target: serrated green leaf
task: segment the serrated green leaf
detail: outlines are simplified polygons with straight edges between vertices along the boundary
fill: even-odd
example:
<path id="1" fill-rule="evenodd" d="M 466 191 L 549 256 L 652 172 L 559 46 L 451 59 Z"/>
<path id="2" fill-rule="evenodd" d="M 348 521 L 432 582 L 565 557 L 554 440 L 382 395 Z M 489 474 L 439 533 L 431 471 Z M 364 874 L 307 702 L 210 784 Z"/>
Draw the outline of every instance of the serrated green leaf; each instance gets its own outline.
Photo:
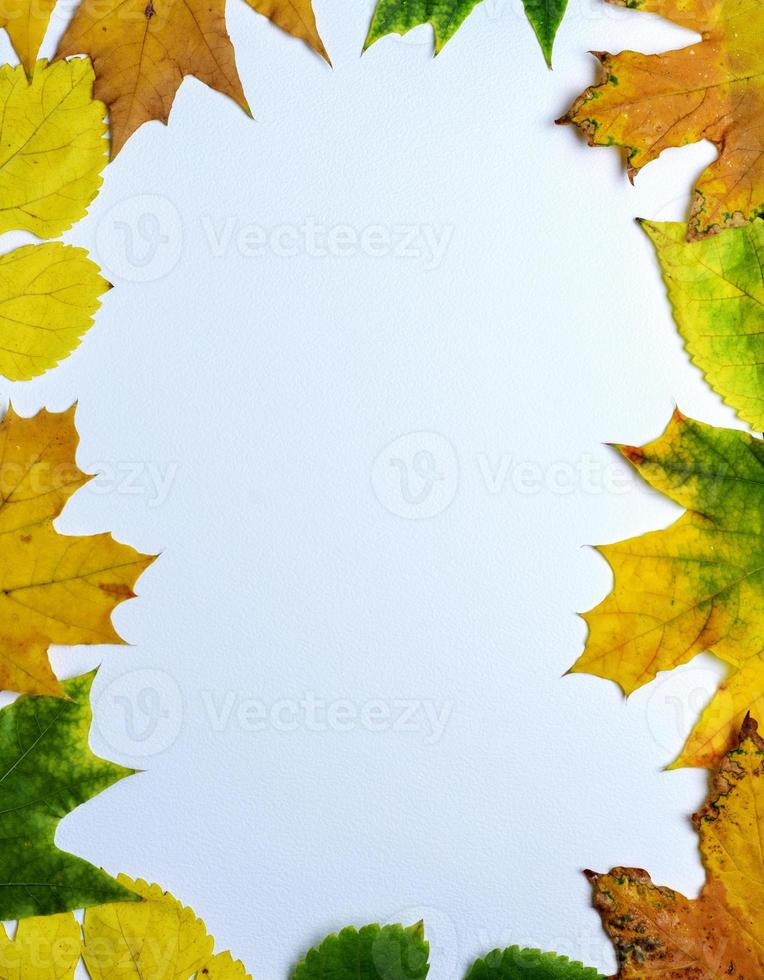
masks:
<path id="1" fill-rule="evenodd" d="M 357 930 L 351 926 L 336 934 L 329 935 L 318 947 L 311 949 L 294 971 L 293 980 L 424 980 L 428 971 L 429 944 L 424 937 L 423 923 L 419 922 L 409 927 L 398 925 L 381 926 L 372 924 Z"/>
<path id="2" fill-rule="evenodd" d="M 433 28 L 436 53 L 440 51 L 481 0 L 378 0 L 364 47 L 366 49 L 382 37 L 391 33 L 404 34 L 417 26 L 429 23 Z M 567 0 L 523 0 L 526 14 L 539 42 L 548 65 L 550 65 L 554 39 L 567 5 Z"/>
<path id="3" fill-rule="evenodd" d="M 736 412 L 758 432 L 764 429 L 764 221 L 758 220 L 748 226 L 728 229 L 720 234 L 691 243 L 686 242 L 687 227 L 680 223 L 659 223 L 643 221 L 642 226 L 655 246 L 677 326 L 692 360 L 704 374 L 709 383 Z"/>
<path id="4" fill-rule="evenodd" d="M 595 968 L 584 967 L 581 963 L 553 953 L 545 953 L 536 949 L 525 949 L 517 946 L 513 946 L 503 950 L 494 950 L 474 963 L 465 980 L 606 980 Z"/>
<path id="5" fill-rule="evenodd" d="M 92 715 L 88 697 L 95 672 L 64 682 L 66 700 L 44 696 L 24 696 L 0 711 L 0 787 L 3 795 L 0 813 L 0 920 L 10 920 L 35 915 L 47 915 L 108 902 L 134 900 L 139 898 L 99 869 L 80 858 L 59 850 L 53 841 L 58 824 L 71 811 L 133 771 L 98 758 L 89 749 L 88 738 Z"/>

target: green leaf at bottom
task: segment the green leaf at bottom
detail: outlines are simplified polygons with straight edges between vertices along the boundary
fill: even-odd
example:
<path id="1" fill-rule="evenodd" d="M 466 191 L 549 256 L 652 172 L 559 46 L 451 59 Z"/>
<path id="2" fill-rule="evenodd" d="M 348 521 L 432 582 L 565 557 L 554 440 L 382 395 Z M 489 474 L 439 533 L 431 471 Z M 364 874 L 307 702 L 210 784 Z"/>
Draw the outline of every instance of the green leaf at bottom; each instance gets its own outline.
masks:
<path id="1" fill-rule="evenodd" d="M 429 945 L 424 938 L 422 922 L 409 927 L 368 925 L 358 930 L 352 927 L 345 928 L 338 934 L 329 935 L 318 947 L 311 949 L 294 971 L 293 980 L 425 980 L 429 967 L 428 963 Z"/>
<path id="2" fill-rule="evenodd" d="M 495 950 L 475 962 L 467 976 L 467 980 L 606 980 L 597 970 L 552 953 L 545 953 L 535 949 L 524 949 L 516 946 L 501 950 Z"/>

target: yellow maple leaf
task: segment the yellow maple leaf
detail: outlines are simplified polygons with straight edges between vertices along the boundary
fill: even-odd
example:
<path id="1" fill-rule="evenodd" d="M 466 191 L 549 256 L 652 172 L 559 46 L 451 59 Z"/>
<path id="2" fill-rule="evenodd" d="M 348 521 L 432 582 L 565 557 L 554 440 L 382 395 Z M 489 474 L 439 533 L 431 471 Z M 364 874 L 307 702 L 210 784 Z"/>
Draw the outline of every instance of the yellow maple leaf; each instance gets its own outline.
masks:
<path id="1" fill-rule="evenodd" d="M 30 917 L 19 921 L 14 939 L 9 939 L 4 929 L 0 924 L 0 977 L 4 980 L 72 980 L 81 952 L 81 928 L 72 914 L 66 913 L 46 916 Z"/>
<path id="2" fill-rule="evenodd" d="M 645 447 L 617 447 L 652 486 L 688 510 L 669 528 L 598 548 L 614 572 L 614 590 L 584 617 L 589 629 L 585 650 L 571 671 L 592 673 L 617 682 L 627 695 L 653 679 L 658 672 L 683 664 L 702 651 L 709 650 L 730 666 L 730 673 L 702 715 L 675 765 L 713 766 L 739 728 L 747 712 L 764 712 L 764 660 L 762 652 L 762 627 L 764 612 L 764 443 L 741 431 L 716 428 L 688 419 L 677 410 L 663 435 Z"/>
<path id="3" fill-rule="evenodd" d="M 195 913 L 157 885 L 119 875 L 118 881 L 141 896 L 145 901 L 138 903 L 112 903 L 86 909 L 83 928 L 85 941 L 83 957 L 92 980 L 188 980 L 193 976 L 213 980 L 232 980 L 249 976 L 241 965 L 228 954 L 212 955 L 214 943 L 204 924 Z"/>
<path id="4" fill-rule="evenodd" d="M 84 249 L 56 243 L 45 244 L 24 246 L 0 257 L 0 373 L 12 380 L 27 380 L 54 366 L 77 347 L 81 338 L 93 323 L 93 316 L 100 305 L 99 296 L 110 287 Z"/>
<path id="5" fill-rule="evenodd" d="M 86 58 L 51 64 L 39 61 L 33 77 L 29 82 L 22 67 L 0 66 L 0 233 L 21 229 L 42 238 L 56 237 L 85 215 L 101 184 L 101 173 L 107 161 L 105 106 L 92 98 L 93 70 Z"/>
<path id="6" fill-rule="evenodd" d="M 573 122 L 583 130 L 591 145 L 618 145 L 627 151 L 630 178 L 668 147 L 678 147 L 707 138 L 718 148 L 718 158 L 702 173 L 696 185 L 688 230 L 689 240 L 706 236 L 729 226 L 739 226 L 764 213 L 764 4 L 759 0 L 622 0 L 622 5 L 656 13 L 702 35 L 702 41 L 679 50 L 651 56 L 627 50 L 618 55 L 598 54 L 602 67 L 601 81 L 586 90 L 559 122 Z"/>
<path id="7" fill-rule="evenodd" d="M 593 885 L 595 905 L 616 950 L 619 968 L 616 980 L 643 980 L 647 977 L 660 977 L 666 980 L 758 980 L 764 973 L 764 746 L 755 722 L 747 717 L 736 744 L 722 760 L 707 805 L 692 818 L 699 835 L 701 852 L 706 872 L 706 882 L 698 899 L 690 900 L 671 889 L 654 885 L 645 870 L 630 868 L 615 868 L 608 874 L 586 873 Z"/>
<path id="8" fill-rule="evenodd" d="M 74 424 L 74 408 L 55 414 L 43 410 L 31 418 L 22 418 L 10 407 L 0 426 L 0 688 L 21 692 L 62 696 L 62 687 L 50 668 L 47 652 L 50 644 L 123 643 L 111 622 L 111 613 L 120 602 L 132 597 L 136 579 L 154 559 L 114 540 L 108 533 L 85 536 L 60 535 L 52 524 L 70 496 L 91 478 L 77 467 L 75 460 L 78 437 Z"/>

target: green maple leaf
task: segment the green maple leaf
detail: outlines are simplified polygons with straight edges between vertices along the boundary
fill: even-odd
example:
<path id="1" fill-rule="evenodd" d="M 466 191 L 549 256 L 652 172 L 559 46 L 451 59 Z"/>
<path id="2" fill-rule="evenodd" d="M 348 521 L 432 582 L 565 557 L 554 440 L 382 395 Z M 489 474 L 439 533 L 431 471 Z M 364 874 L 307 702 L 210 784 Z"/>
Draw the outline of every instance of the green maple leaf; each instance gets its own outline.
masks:
<path id="1" fill-rule="evenodd" d="M 317 947 L 310 950 L 294 971 L 293 980 L 424 980 L 428 971 L 429 944 L 424 938 L 423 924 L 419 922 L 409 927 L 368 925 L 359 930 L 349 927 L 329 936 Z"/>
<path id="2" fill-rule="evenodd" d="M 691 359 L 701 370 L 709 383 L 736 412 L 757 431 L 764 431 L 764 221 L 758 220 L 751 224 L 694 242 L 686 242 L 687 229 L 683 224 L 642 221 L 642 226 L 655 246 L 677 325 Z"/>
<path id="3" fill-rule="evenodd" d="M 363 50 L 385 35 L 392 33 L 404 34 L 417 26 L 428 23 L 433 27 L 436 53 L 440 51 L 481 0 L 378 0 Z M 525 12 L 543 51 L 547 64 L 551 67 L 552 50 L 555 37 L 567 5 L 567 0 L 523 0 Z"/>
<path id="4" fill-rule="evenodd" d="M 87 744 L 92 714 L 88 699 L 95 672 L 64 682 L 65 699 L 43 696 L 23 696 L 0 711 L 0 791 L 3 799 L 0 809 L 0 920 L 11 920 L 33 915 L 46 915 L 114 901 L 140 900 L 136 895 L 87 861 L 58 849 L 53 841 L 59 821 L 81 804 L 134 771 L 95 757 Z"/>
<path id="5" fill-rule="evenodd" d="M 566 957 L 533 949 L 524 949 L 514 946 L 503 950 L 495 950 L 475 962 L 467 976 L 467 980 L 606 980 L 596 969 L 583 966 L 580 962 L 572 961 Z"/>

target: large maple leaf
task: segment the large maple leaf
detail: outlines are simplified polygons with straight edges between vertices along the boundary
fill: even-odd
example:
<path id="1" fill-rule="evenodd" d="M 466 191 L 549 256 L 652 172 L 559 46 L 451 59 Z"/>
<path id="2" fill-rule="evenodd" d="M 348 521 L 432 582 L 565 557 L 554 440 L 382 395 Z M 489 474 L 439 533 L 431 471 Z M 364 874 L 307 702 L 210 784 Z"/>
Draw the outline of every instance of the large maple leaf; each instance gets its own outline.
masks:
<path id="1" fill-rule="evenodd" d="M 647 977 L 659 977 L 665 980 L 759 980 L 764 974 L 764 743 L 754 721 L 746 718 L 736 746 L 722 759 L 707 805 L 694 817 L 707 879 L 699 897 L 692 901 L 671 889 L 654 885 L 645 871 L 632 868 L 615 868 L 608 874 L 587 873 L 594 890 L 595 904 L 616 950 L 619 968 L 617 980 L 643 980 Z"/>
<path id="2" fill-rule="evenodd" d="M 63 689 L 67 699 L 24 696 L 0 711 L 0 775 L 3 803 L 0 813 L 0 920 L 56 913 L 107 902 L 137 900 L 132 891 L 84 860 L 56 848 L 54 838 L 59 821 L 80 805 L 129 774 L 130 770 L 95 757 L 88 747 L 88 735 L 92 716 L 88 699 L 94 673 L 65 682 Z"/>
<path id="3" fill-rule="evenodd" d="M 69 497 L 91 478 L 74 463 L 78 437 L 74 427 L 74 408 L 59 414 L 43 410 L 31 418 L 22 418 L 10 407 L 0 426 L 0 689 L 61 696 L 62 687 L 50 668 L 47 651 L 50 644 L 111 644 L 123 642 L 111 623 L 111 614 L 116 605 L 134 596 L 132 589 L 139 575 L 154 559 L 116 541 L 107 533 L 85 536 L 62 535 L 55 530 L 52 520 L 60 513 Z"/>
<path id="4" fill-rule="evenodd" d="M 627 694 L 652 680 L 658 672 L 680 665 L 706 649 L 728 663 L 730 672 L 705 710 L 675 765 L 713 766 L 739 729 L 747 712 L 764 713 L 764 442 L 744 432 L 713 427 L 688 419 L 677 410 L 663 435 L 645 447 L 617 446 L 649 484 L 688 510 L 669 528 L 598 548 L 614 572 L 614 590 L 584 617 L 590 629 L 584 652 L 571 670 L 591 673 L 616 681 Z"/>
<path id="5" fill-rule="evenodd" d="M 581 128 L 592 145 L 617 145 L 626 149 L 630 177 L 665 150 L 706 139 L 716 146 L 719 156 L 700 176 L 695 189 L 688 231 L 690 240 L 746 223 L 764 212 L 764 4 L 757 0 L 625 0 L 623 5 L 659 14 L 702 35 L 702 42 L 664 54 L 646 55 L 627 50 L 618 55 L 598 54 L 602 67 L 601 80 L 582 94 L 560 122 L 572 122 Z"/>
<path id="6" fill-rule="evenodd" d="M 643 221 L 642 225 L 655 246 L 678 328 L 693 361 L 703 372 L 709 383 L 755 431 L 764 431 L 764 221 L 759 219 L 749 225 L 692 243 L 685 241 L 685 227 L 679 223 L 656 223 Z"/>
<path id="7" fill-rule="evenodd" d="M 112 156 L 116 155 L 133 132 L 145 122 L 155 119 L 167 123 L 176 92 L 185 76 L 192 75 L 232 99 L 249 114 L 249 109 L 235 63 L 234 49 L 225 24 L 225 0 L 82 0 L 58 47 L 57 58 L 86 53 L 92 60 L 96 75 L 95 95 L 109 107 L 112 139 Z M 250 0 L 250 4 L 288 32 L 305 40 L 329 60 L 316 29 L 310 0 Z"/>

